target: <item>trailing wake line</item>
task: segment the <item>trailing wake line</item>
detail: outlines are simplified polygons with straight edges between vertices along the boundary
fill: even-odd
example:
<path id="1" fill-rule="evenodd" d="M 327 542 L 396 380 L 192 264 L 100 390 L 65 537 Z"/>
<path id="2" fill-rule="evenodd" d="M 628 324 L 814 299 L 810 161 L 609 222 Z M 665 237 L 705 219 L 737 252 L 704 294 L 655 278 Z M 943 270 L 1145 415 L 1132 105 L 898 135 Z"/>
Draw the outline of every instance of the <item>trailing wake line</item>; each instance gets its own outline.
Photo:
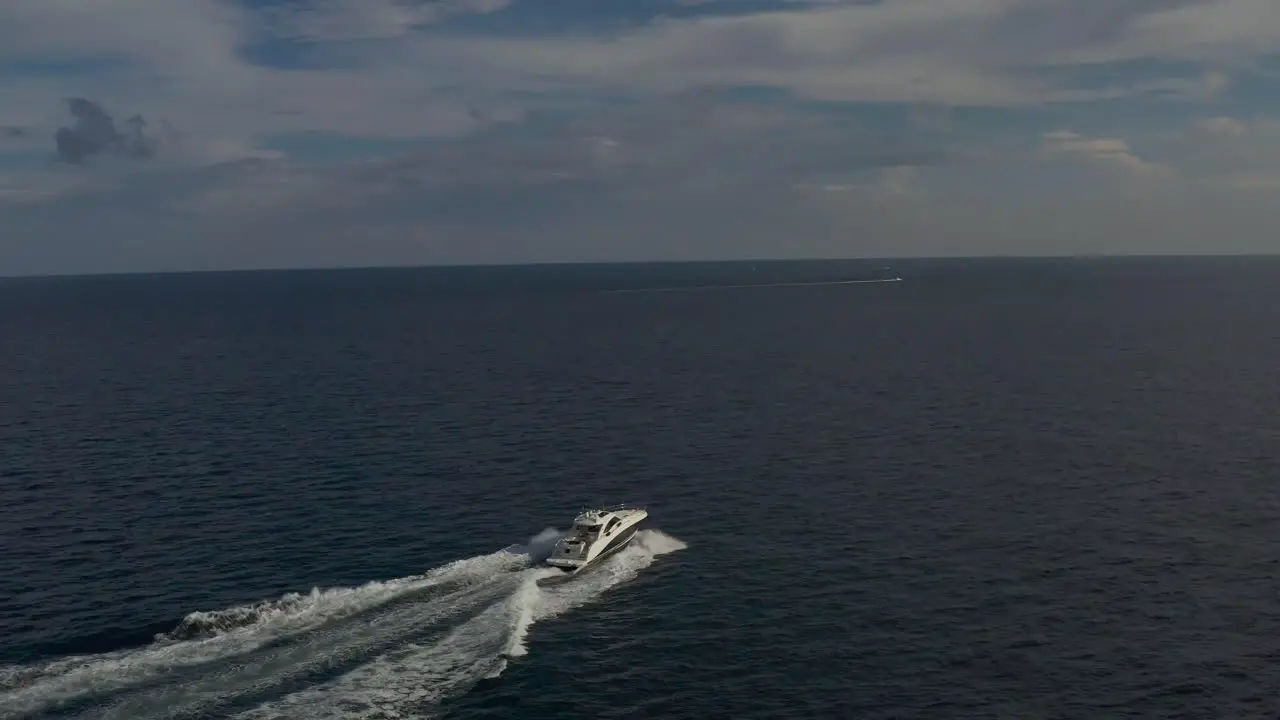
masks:
<path id="1" fill-rule="evenodd" d="M 445 701 L 466 692 L 481 679 L 500 676 L 510 660 L 526 655 L 530 627 L 542 620 L 561 615 L 599 599 L 614 587 L 633 579 L 658 557 L 684 549 L 686 544 L 653 528 L 639 531 L 631 545 L 603 563 L 597 571 L 555 588 L 540 589 L 535 581 L 550 570 L 535 563 L 561 531 L 547 530 L 521 545 L 450 563 L 422 574 L 346 588 L 330 588 L 222 610 L 193 613 L 150 645 L 105 653 L 51 659 L 23 665 L 0 665 L 0 720 L 17 720 L 50 715 L 77 720 L 156 720 L 205 715 L 251 720 L 339 720 L 438 716 Z"/>

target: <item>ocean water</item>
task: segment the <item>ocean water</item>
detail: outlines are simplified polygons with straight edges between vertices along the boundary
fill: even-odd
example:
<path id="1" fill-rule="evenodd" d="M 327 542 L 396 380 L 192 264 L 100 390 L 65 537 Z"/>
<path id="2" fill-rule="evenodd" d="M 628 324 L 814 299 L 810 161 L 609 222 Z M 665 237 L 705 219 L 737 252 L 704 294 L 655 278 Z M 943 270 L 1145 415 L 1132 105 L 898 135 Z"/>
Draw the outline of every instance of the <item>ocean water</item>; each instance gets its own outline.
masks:
<path id="1" fill-rule="evenodd" d="M 1202 258 L 789 263 L 273 272 L 0 280 L 0 718 L 1140 718 L 1276 718 L 1280 709 L 1280 260 Z M 633 546 L 587 577 L 556 588 L 537 588 L 537 558 L 583 504 L 644 503 L 652 515 Z M 792 285 L 895 277 L 901 282 Z"/>

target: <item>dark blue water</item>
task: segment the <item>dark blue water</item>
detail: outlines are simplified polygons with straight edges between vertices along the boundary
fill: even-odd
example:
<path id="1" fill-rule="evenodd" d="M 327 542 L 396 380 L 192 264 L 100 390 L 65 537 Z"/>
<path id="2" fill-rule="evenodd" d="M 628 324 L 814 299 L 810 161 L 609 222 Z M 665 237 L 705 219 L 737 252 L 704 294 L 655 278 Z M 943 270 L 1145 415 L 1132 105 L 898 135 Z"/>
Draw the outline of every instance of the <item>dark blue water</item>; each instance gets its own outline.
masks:
<path id="1" fill-rule="evenodd" d="M 0 717 L 487 718 L 1267 718 L 1280 709 L 1280 260 L 1152 259 L 831 263 L 385 270 L 2 280 L 0 288 Z M 646 503 L 650 528 L 595 575 L 558 588 L 535 588 L 529 564 L 584 503 Z M 897 283 L 618 293 L 610 290 L 895 277 Z"/>

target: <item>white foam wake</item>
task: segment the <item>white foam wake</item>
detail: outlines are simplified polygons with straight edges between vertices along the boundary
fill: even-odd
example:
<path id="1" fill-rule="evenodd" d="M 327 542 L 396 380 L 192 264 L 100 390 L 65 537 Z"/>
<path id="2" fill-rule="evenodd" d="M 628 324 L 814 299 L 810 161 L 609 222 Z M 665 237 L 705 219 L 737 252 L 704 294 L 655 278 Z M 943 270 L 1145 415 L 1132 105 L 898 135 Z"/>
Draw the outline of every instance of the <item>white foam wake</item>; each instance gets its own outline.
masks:
<path id="1" fill-rule="evenodd" d="M 604 562 L 602 566 L 570 582 L 545 588 L 536 586 L 536 580 L 555 570 L 528 568 L 511 579 L 509 593 L 445 635 L 430 642 L 405 644 L 331 681 L 272 701 L 236 716 L 242 720 L 283 720 L 288 719 L 391 718 L 428 713 L 443 699 L 456 696 L 481 679 L 496 677 L 506 667 L 507 659 L 526 655 L 527 636 L 533 623 L 567 612 L 594 600 L 614 586 L 635 577 L 658 557 L 687 547 L 682 541 L 655 530 L 640 530 L 629 547 Z"/>
<path id="2" fill-rule="evenodd" d="M 89 656 L 74 656 L 36 666 L 12 666 L 0 670 L 0 718 L 37 713 L 86 696 L 114 692 L 158 680 L 178 669 L 194 667 L 245 656 L 279 640 L 299 635 L 384 605 L 400 597 L 444 585 L 468 585 L 492 576 L 496 572 L 509 571 L 526 565 L 528 557 L 505 550 L 483 556 L 453 562 L 424 574 L 350 588 L 314 589 L 307 595 L 289 594 L 278 600 L 210 612 L 197 611 L 187 616 L 173 632 L 157 636 L 157 642 L 147 647 Z"/>
<path id="3" fill-rule="evenodd" d="M 684 548 L 683 543 L 652 529 L 640 531 L 631 545 L 593 573 L 554 589 L 539 588 L 534 581 L 548 570 L 530 566 L 542 557 L 559 532 L 549 528 L 526 544 L 445 565 L 424 574 L 349 588 L 326 589 L 219 611 L 193 613 L 150 646 L 99 655 L 66 658 L 42 664 L 0 668 L 0 718 L 26 717 L 61 708 L 92 710 L 91 717 L 152 718 L 219 708 L 224 711 L 249 708 L 244 717 L 369 717 L 436 702 L 504 669 L 506 658 L 526 654 L 526 637 L 533 623 L 585 603 L 648 566 L 656 556 Z"/>

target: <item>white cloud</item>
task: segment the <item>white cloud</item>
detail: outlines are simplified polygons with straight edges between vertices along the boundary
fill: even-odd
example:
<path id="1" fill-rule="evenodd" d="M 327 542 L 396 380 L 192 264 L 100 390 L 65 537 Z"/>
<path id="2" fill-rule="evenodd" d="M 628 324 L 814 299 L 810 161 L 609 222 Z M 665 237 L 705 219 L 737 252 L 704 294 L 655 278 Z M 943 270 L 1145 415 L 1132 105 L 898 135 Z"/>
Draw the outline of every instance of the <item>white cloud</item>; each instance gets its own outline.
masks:
<path id="1" fill-rule="evenodd" d="M 38 190 L 27 187 L 8 178 L 0 177 L 0 207 L 7 203 L 17 205 L 43 203 L 56 199 L 57 193 L 51 190 Z"/>
<path id="2" fill-rule="evenodd" d="M 1125 140 L 1118 138 L 1090 138 L 1068 130 L 1060 130 L 1045 133 L 1042 139 L 1044 152 L 1052 156 L 1063 156 L 1081 159 L 1106 167 L 1118 169 L 1129 174 L 1146 177 L 1165 177 L 1172 173 L 1171 169 L 1163 165 L 1147 161 L 1135 155 Z"/>
<path id="3" fill-rule="evenodd" d="M 211 84 L 210 89 L 223 88 L 245 79 L 247 67 L 238 56 L 239 45 L 252 29 L 251 16 L 232 5 L 214 0 L 120 0 L 92 3 L 75 0 L 8 0 L 0 5 L 0 57 L 32 61 L 62 62 L 67 60 L 125 64 L 136 74 L 134 81 L 164 84 L 177 79 L 199 79 Z"/>
<path id="4" fill-rule="evenodd" d="M 119 112 L 167 120 L 185 133 L 188 145 L 251 148 L 262 134 L 308 130 L 387 137 L 461 134 L 487 124 L 478 107 L 495 107 L 504 118 L 518 114 L 531 92 L 612 90 L 642 94 L 679 92 L 714 85 L 772 85 L 820 99 L 910 102 L 933 108 L 954 105 L 1026 105 L 1051 100 L 1087 100 L 1153 90 L 1204 100 L 1227 87 L 1230 62 L 1280 48 L 1280 17 L 1269 0 L 1112 0 L 1101 4 L 1064 0 L 891 0 L 878 3 L 797 5 L 773 11 L 659 20 L 645 25 L 593 33 L 572 28 L 562 36 L 481 38 L 418 33 L 420 28 L 455 16 L 499 12 L 510 0 L 454 0 L 432 3 L 404 0 L 314 0 L 255 9 L 222 0 L 113 0 L 94 4 L 69 0 L 13 0 L 0 4 L 0 59 L 34 62 L 104 61 L 90 83 L 78 77 L 6 78 L 0 85 L 0 124 L 37 124 L 47 132 L 59 118 L 60 98 L 87 94 Z M 1188 74 L 1185 67 L 1138 79 L 1120 74 L 1085 90 L 1072 83 L 1069 72 L 1089 62 L 1139 59 L 1215 62 Z M 243 49 L 274 37 L 306 41 L 293 49 L 340 66 L 278 69 L 252 64 Z M 946 121 L 936 110 L 928 122 Z"/>
<path id="5" fill-rule="evenodd" d="M 487 94 L 458 88 L 458 79 L 447 74 L 425 75 L 420 68 L 378 61 L 382 51 L 356 58 L 347 68 L 280 69 L 254 64 L 242 53 L 246 47 L 280 35 L 317 42 L 337 39 L 407 37 L 416 28 L 455 14 L 492 12 L 502 8 L 506 0 L 459 0 L 441 3 L 409 3 L 396 0 L 326 0 L 288 5 L 288 12 L 266 9 L 256 11 L 222 0 L 115 0 L 93 4 L 71 0 L 14 0 L 0 3 L 0 61 L 14 61 L 17 67 L 59 66 L 69 61 L 94 68 L 92 77 L 63 73 L 6 77 L 0 83 L 0 124 L 30 125 L 47 136 L 66 119 L 63 98 L 89 95 L 123 117 L 139 112 L 152 121 L 165 120 L 183 132 L 192 157 L 221 154 L 235 146 L 252 149 L 262 134 L 305 130 L 388 137 L 409 137 L 466 132 L 485 124 L 475 114 L 476 105 L 493 104 Z M 498 102 L 499 114 L 510 115 Z"/>
<path id="6" fill-rule="evenodd" d="M 1232 188 L 1245 191 L 1258 191 L 1270 193 L 1280 192 L 1280 168 L 1271 171 L 1251 172 L 1244 172 L 1227 175 L 1220 181 L 1225 185 Z"/>
<path id="7" fill-rule="evenodd" d="M 1180 145 L 1169 150 L 1185 168 L 1187 177 L 1204 188 L 1224 188 L 1232 191 L 1253 194 L 1274 192 L 1280 188 L 1280 120 L 1263 116 L 1244 118 L 1216 116 L 1196 119 L 1180 137 Z"/>
<path id="8" fill-rule="evenodd" d="M 1216 137 L 1243 137 L 1249 130 L 1245 123 L 1234 118 L 1223 116 L 1198 119 L 1192 126 L 1201 134 Z"/>
<path id="9" fill-rule="evenodd" d="M 1114 0 L 1104 4 L 1082 4 L 1075 0 L 889 0 L 881 3 L 827 6 L 729 16 L 668 19 L 607 38 L 574 36 L 534 39 L 444 40 L 416 48 L 418 56 L 467 68 L 479 82 L 533 82 L 669 90 L 718 84 L 774 85 L 819 99 L 990 105 L 1015 105 L 1057 99 L 1084 100 L 1152 89 L 1179 89 L 1195 95 L 1220 91 L 1226 77 L 1219 71 L 1190 80 L 1183 70 L 1168 70 L 1165 76 L 1136 80 L 1117 74 L 1114 84 L 1098 90 L 1078 90 L 1062 79 L 1053 80 L 1043 72 L 1128 60 L 1205 61 L 1223 62 L 1260 56 L 1280 47 L 1280 17 L 1270 0 L 1215 0 L 1203 3 Z"/>
<path id="10" fill-rule="evenodd" d="M 916 182 L 919 171 L 916 167 L 908 166 L 886 168 L 881 172 L 880 189 L 881 193 L 888 197 L 902 197 L 911 195 L 916 192 Z"/>
<path id="11" fill-rule="evenodd" d="M 1091 43 L 1064 52 L 1060 57 L 1061 62 L 1078 63 L 1108 62 L 1149 58 L 1172 60 L 1231 62 L 1273 53 L 1280 44 L 1280 15 L 1273 0 L 1214 0 L 1159 2 L 1148 0 L 1129 0 L 1114 4 L 1118 9 L 1127 6 L 1142 7 L 1148 11 L 1135 16 L 1107 41 Z"/>
<path id="12" fill-rule="evenodd" d="M 130 167 L 105 161 L 82 173 L 59 167 L 12 172 L 0 184 L 4 227 L 143 235 L 184 232 L 185 249 L 213 264 L 226 257 L 265 262 L 316 240 L 332 263 L 357 259 L 367 233 L 371 256 L 412 260 L 606 258 L 648 251 L 679 258 L 727 248 L 764 255 L 784 244 L 794 253 L 983 251 L 1078 249 L 1076 236 L 1031 233 L 1045 218 L 1074 218 L 1083 206 L 1098 209 L 1086 222 L 1114 237 L 1187 217 L 1199 192 L 1228 208 L 1227 197 L 1248 196 L 1240 213 L 1193 217 L 1185 225 L 1211 231 L 1215 222 L 1244 231 L 1270 216 L 1262 201 L 1277 190 L 1280 162 L 1275 124 L 1198 106 L 1174 106 L 1164 131 L 1152 124 L 1108 125 L 1102 104 L 1091 118 L 1073 114 L 1068 131 L 1027 126 L 1016 108 L 1054 100 L 1085 101 L 1145 93 L 1206 103 L 1221 97 L 1254 61 L 1280 47 L 1280 17 L 1273 0 L 900 0 L 792 4 L 772 11 L 676 18 L 596 31 L 575 26 L 560 36 L 450 36 L 440 23 L 456 15 L 498 12 L 508 0 L 463 0 L 434 4 L 396 0 L 316 0 L 257 9 L 221 0 L 0 1 L 0 60 L 22 65 L 97 62 L 93 73 L 0 77 L 0 124 L 32 129 L 0 152 L 29 153 L 68 120 L 62 98 L 87 95 L 120 119 L 141 112 L 156 130 L 167 120 L 160 158 Z M 314 130 L 377 138 L 439 136 L 433 145 L 396 158 L 331 166 L 304 166 L 263 149 L 263 135 Z M 769 86 L 822 100 L 906 102 L 912 107 L 902 128 L 773 105 L 715 102 L 708 86 Z M 574 120 L 477 132 L 548 101 L 539 90 L 579 102 Z M 1006 106 L 1010 126 L 989 127 L 983 146 L 972 145 L 973 116 L 957 106 Z M 263 42 L 286 39 L 295 67 L 281 70 L 252 63 Z M 1080 184 L 1071 163 L 1125 182 Z M 602 99 L 641 100 L 624 110 L 601 112 Z M 255 256 L 254 237 L 272 249 Z"/>
<path id="13" fill-rule="evenodd" d="M 792 187 L 798 191 L 861 197 L 868 200 L 892 201 L 918 197 L 922 194 L 919 183 L 920 168 L 913 166 L 894 166 L 881 169 L 861 181 L 833 182 L 797 182 Z"/>
<path id="14" fill-rule="evenodd" d="M 875 179 L 876 192 L 886 196 L 909 192 L 914 178 L 911 167 L 948 162 L 947 152 L 929 143 L 916 143 L 906 134 L 869 133 L 819 115 L 754 104 L 714 102 L 694 95 L 636 108 L 598 112 L 535 135 L 499 131 L 454 140 L 392 158 L 334 166 L 306 167 L 287 162 L 260 162 L 236 164 L 235 183 L 223 182 L 224 173 L 211 170 L 174 206 L 214 218 L 300 212 L 379 214 L 416 211 L 426 216 L 454 215 L 505 203 L 536 213 L 562 202 L 650 198 L 660 202 L 676 193 L 692 197 L 783 189 L 797 183 L 830 183 L 829 179 L 856 176 Z"/>
<path id="15" fill-rule="evenodd" d="M 312 41 L 331 41 L 385 39 L 403 37 L 424 26 L 440 22 L 455 15 L 492 13 L 502 10 L 509 4 L 509 0 L 438 0 L 432 3 L 421 0 L 310 0 L 300 3 L 270 7 L 263 11 L 270 34 L 281 38 Z"/>

